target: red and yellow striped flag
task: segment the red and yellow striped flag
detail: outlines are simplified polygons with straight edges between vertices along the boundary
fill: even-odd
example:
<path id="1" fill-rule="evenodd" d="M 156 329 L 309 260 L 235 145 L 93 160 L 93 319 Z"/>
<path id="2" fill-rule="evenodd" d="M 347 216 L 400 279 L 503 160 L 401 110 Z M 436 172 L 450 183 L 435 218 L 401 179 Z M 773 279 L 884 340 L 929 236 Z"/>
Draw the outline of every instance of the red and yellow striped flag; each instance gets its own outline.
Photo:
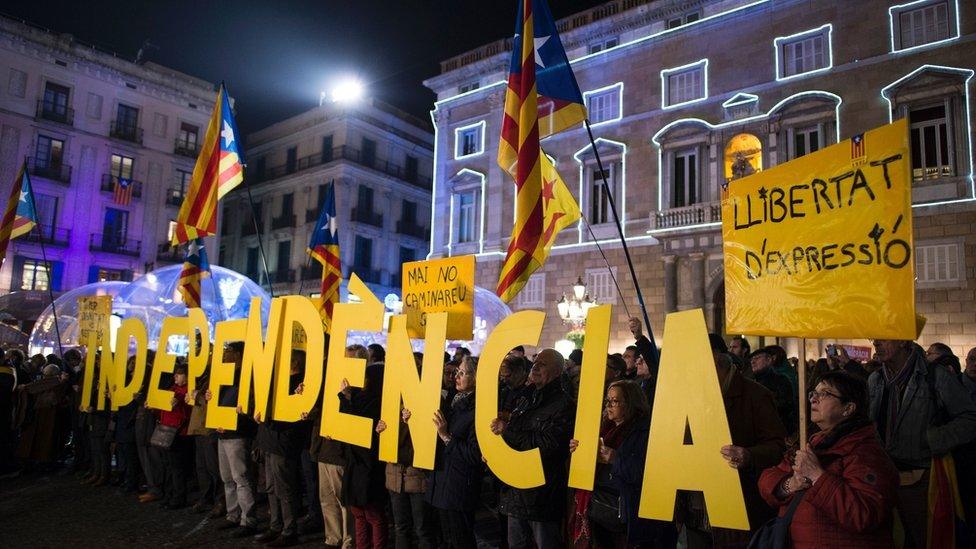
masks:
<path id="1" fill-rule="evenodd" d="M 31 231 L 37 223 L 37 215 L 34 207 L 26 161 L 22 166 L 15 181 L 13 182 L 6 207 L 0 225 L 0 263 L 3 262 L 10 241 Z"/>
<path id="2" fill-rule="evenodd" d="M 520 0 L 518 19 L 505 105 L 498 156 L 498 164 L 514 177 L 516 186 L 516 210 L 515 225 L 495 293 L 505 302 L 511 301 L 523 287 L 533 272 L 544 264 L 559 231 L 577 222 L 581 216 L 578 204 L 541 148 L 539 140 L 584 121 L 586 114 L 584 103 L 545 0 Z"/>
<path id="3" fill-rule="evenodd" d="M 243 181 L 243 171 L 237 130 L 226 89 L 221 85 L 198 159 L 194 168 L 190 185 L 178 214 L 172 244 L 176 246 L 198 238 L 216 234 L 217 204 L 220 199 Z"/>

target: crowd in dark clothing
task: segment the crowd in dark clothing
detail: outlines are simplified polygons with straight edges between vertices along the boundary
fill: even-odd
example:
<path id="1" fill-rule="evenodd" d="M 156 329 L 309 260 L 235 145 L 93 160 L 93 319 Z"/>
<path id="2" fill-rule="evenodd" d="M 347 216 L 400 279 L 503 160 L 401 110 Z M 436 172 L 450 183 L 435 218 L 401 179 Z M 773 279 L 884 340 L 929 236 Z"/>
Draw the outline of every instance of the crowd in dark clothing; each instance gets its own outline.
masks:
<path id="1" fill-rule="evenodd" d="M 397 462 L 380 461 L 378 435 L 390 427 L 379 418 L 386 357 L 382 346 L 349 345 L 345 355 L 366 361 L 363 387 L 352 387 L 343 379 L 339 411 L 370 419 L 375 428 L 370 449 L 320 436 L 321 400 L 296 423 L 260 418 L 238 406 L 243 343 L 232 343 L 221 350 L 223 363 L 234 364 L 236 382 L 212 394 L 205 376 L 189 391 L 186 358 L 178 358 L 173 372 L 160 375 L 160 387 L 173 393 L 166 410 L 146 407 L 150 371 L 132 401 L 112 411 L 110 392 L 96 382 L 90 402 L 80 402 L 85 370 L 81 352 L 27 358 L 19 349 L 7 350 L 0 365 L 0 467 L 35 474 L 69 466 L 92 488 L 113 485 L 142 503 L 209 514 L 218 531 L 278 548 L 299 543 L 301 535 L 321 533 L 328 548 L 471 548 L 494 543 L 506 548 L 729 547 L 763 546 L 773 534 L 792 547 L 926 547 L 929 517 L 928 497 L 934 460 L 953 455 L 966 521 L 956 539 L 961 544 L 973 540 L 976 452 L 976 348 L 961 362 L 947 345 L 933 344 L 927 351 L 911 342 L 877 341 L 873 363 L 854 361 L 842 345 L 826 349 L 826 357 L 797 368 L 780 345 L 752 349 L 748 339 L 709 337 L 732 443 L 719 451 L 737 473 L 751 530 L 724 529 L 711 524 L 702 493 L 679 491 L 672 521 L 647 520 L 638 516 L 657 377 L 657 353 L 636 318 L 629 323 L 635 341 L 621 353 L 608 355 L 596 472 L 592 491 L 567 488 L 569 458 L 579 443 L 572 439 L 583 354 L 579 349 L 566 357 L 544 348 L 530 359 L 519 346 L 504 358 L 498 376 L 498 415 L 488 428 L 514 450 L 539 450 L 545 483 L 531 488 L 514 488 L 498 480 L 484 462 L 475 427 L 477 357 L 462 347 L 445 357 L 440 406 L 431 419 L 401 408 Z M 438 433 L 433 470 L 414 468 L 410 425 L 432 420 Z M 207 402 L 238 410 L 236 430 L 206 428 Z M 288 374 L 289 393 L 303 393 L 305 355 L 295 350 Z M 800 445 L 799 376 L 806 379 L 810 437 Z M 501 539 L 484 539 L 481 521 L 494 523 Z M 420 371 L 424 355 L 415 352 L 415 365 Z M 686 432 L 686 444 L 694 444 L 694 433 Z M 267 519 L 257 511 L 267 505 Z"/>

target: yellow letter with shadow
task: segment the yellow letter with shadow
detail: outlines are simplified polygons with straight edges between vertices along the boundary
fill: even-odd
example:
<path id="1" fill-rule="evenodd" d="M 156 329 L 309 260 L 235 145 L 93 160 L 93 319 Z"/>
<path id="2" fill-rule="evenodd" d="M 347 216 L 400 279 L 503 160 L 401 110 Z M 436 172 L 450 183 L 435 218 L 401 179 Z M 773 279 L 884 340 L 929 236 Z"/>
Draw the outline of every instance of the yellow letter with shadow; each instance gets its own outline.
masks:
<path id="1" fill-rule="evenodd" d="M 603 403 L 603 391 L 605 380 L 611 318 L 611 305 L 604 305 L 589 309 L 587 313 L 583 354 L 580 377 L 574 433 L 573 438 L 579 441 L 579 445 L 571 456 L 568 483 L 570 487 L 592 491 L 594 481 Z"/>
<path id="2" fill-rule="evenodd" d="M 247 325 L 247 319 L 238 319 L 219 322 L 215 325 L 214 350 L 210 373 L 209 389 L 211 393 L 211 399 L 207 404 L 207 410 L 205 427 L 213 429 L 220 428 L 227 430 L 237 430 L 238 416 L 235 402 L 233 406 L 221 406 L 219 403 L 221 388 L 235 384 L 235 364 L 223 362 L 223 349 L 228 342 L 245 341 Z"/>
<path id="3" fill-rule="evenodd" d="M 307 413 L 314 407 L 323 383 L 323 373 L 324 333 L 321 318 L 317 309 L 309 298 L 302 296 L 285 296 L 283 308 L 282 333 L 288 337 L 282 337 L 278 350 L 277 367 L 274 372 L 275 384 L 275 397 L 273 403 L 273 418 L 278 421 L 291 422 L 299 421 L 303 412 Z M 302 394 L 290 394 L 289 388 L 291 357 L 295 341 L 295 325 L 301 326 L 306 338 L 304 342 L 305 357 L 304 388 Z"/>

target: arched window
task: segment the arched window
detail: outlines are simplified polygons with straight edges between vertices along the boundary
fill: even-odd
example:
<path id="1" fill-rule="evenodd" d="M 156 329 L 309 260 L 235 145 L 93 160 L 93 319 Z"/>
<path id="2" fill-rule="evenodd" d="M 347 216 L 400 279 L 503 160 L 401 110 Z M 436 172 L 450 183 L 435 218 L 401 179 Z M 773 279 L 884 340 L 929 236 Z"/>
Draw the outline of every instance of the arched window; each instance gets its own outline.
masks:
<path id="1" fill-rule="evenodd" d="M 762 170 L 762 145 L 759 139 L 755 135 L 744 133 L 735 136 L 729 141 L 724 153 L 725 181 L 731 181 L 749 175 Z"/>

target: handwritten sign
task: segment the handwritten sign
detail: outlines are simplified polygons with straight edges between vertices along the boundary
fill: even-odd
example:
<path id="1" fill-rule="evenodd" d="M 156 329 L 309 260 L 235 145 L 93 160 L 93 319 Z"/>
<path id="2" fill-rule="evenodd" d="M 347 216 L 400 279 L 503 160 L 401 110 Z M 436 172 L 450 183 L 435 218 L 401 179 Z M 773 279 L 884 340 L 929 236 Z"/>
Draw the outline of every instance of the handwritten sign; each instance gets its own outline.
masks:
<path id="1" fill-rule="evenodd" d="M 107 344 L 106 331 L 109 326 L 109 319 L 111 312 L 113 297 L 106 295 L 102 296 L 90 296 L 78 298 L 79 322 L 79 343 L 87 342 L 90 334 L 95 334 L 97 347 Z"/>
<path id="2" fill-rule="evenodd" d="M 727 322 L 728 333 L 822 338 L 871 338 L 914 339 L 915 333 L 914 275 L 910 156 L 906 120 L 901 120 L 797 159 L 731 183 L 722 202 Z"/>
<path id="3" fill-rule="evenodd" d="M 404 263 L 402 267 L 402 295 L 403 311 L 407 316 L 407 330 L 410 338 L 424 338 L 427 313 L 448 312 L 447 339 L 470 340 L 472 336 L 474 296 L 475 257 L 470 255 L 435 260 Z"/>

